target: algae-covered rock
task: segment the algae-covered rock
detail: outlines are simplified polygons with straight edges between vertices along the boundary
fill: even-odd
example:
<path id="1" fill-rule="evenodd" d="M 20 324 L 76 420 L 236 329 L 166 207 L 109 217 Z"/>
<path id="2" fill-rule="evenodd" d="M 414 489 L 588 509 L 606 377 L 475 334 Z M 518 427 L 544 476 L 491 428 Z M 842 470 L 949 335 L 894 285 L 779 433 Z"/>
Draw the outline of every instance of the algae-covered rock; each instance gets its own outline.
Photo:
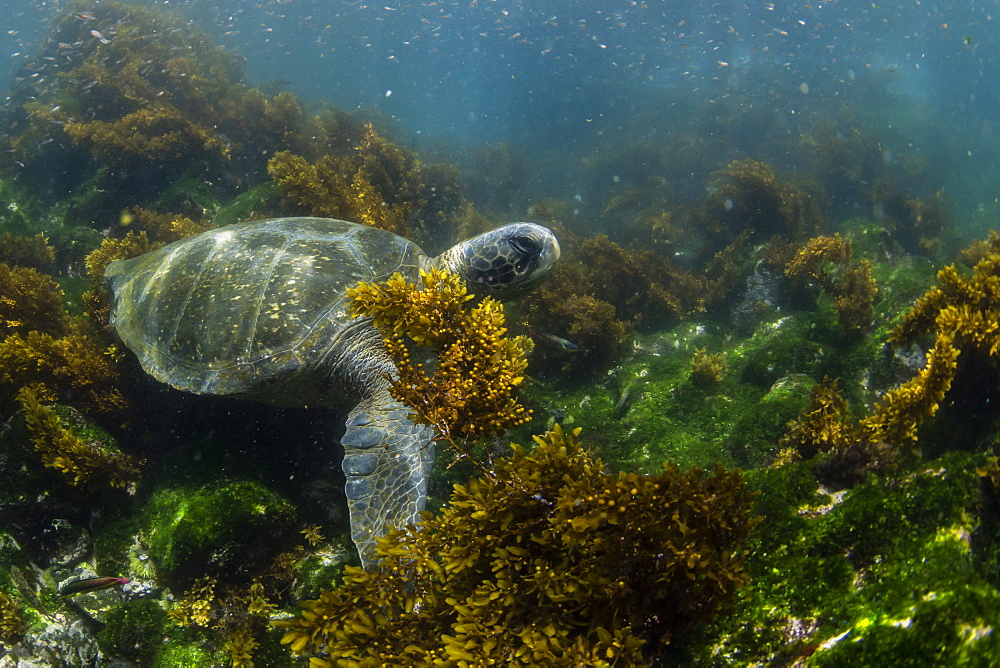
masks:
<path id="1" fill-rule="evenodd" d="M 56 585 L 50 573 L 31 561 L 31 557 L 11 535 L 2 533 L 0 537 L 0 666 L 32 667 L 37 666 L 90 666 L 99 652 L 93 636 L 92 622 L 76 608 L 56 594 Z"/>
<path id="2" fill-rule="evenodd" d="M 221 657 L 204 646 L 204 642 L 199 639 L 170 639 L 160 648 L 151 664 L 151 668 L 163 668 L 194 667 L 222 665 Z"/>
<path id="3" fill-rule="evenodd" d="M 87 623 L 74 615 L 60 612 L 56 613 L 40 615 L 32 626 L 19 641 L 9 647 L 0 644 L 0 665 L 23 666 L 27 667 L 42 666 L 85 666 L 92 665 L 98 654 L 98 648 Z"/>
<path id="4" fill-rule="evenodd" d="M 759 491 L 755 506 L 764 518 L 751 537 L 751 586 L 739 607 L 688 645 L 686 661 L 704 661 L 706 665 L 788 665 L 799 661 L 816 666 L 991 665 L 1000 645 L 994 630 L 1000 625 L 1000 594 L 983 571 L 976 546 L 983 526 L 977 467 L 985 462 L 984 456 L 953 452 L 892 483 L 873 479 L 850 490 L 835 492 L 818 486 L 807 463 L 750 472 L 748 482 Z"/>
<path id="5" fill-rule="evenodd" d="M 4 481 L 0 488 L 0 504 L 9 509 L 22 505 L 34 504 L 40 495 L 57 482 L 57 475 L 54 471 L 45 469 L 41 464 L 38 455 L 30 445 L 30 436 L 21 413 L 16 413 L 0 426 L 0 477 Z"/>
<path id="6" fill-rule="evenodd" d="M 812 335 L 818 324 L 807 314 L 802 313 L 783 317 L 773 322 L 762 324 L 751 337 L 739 346 L 738 353 L 729 357 L 731 365 L 743 383 L 767 389 L 780 379 L 794 373 L 802 373 L 821 378 L 832 362 L 833 352 L 830 348 L 813 339 Z"/>
<path id="7" fill-rule="evenodd" d="M 321 591 L 332 589 L 340 582 L 345 566 L 350 563 L 353 549 L 342 541 L 336 541 L 329 546 L 323 546 L 310 554 L 296 565 L 296 582 L 295 597 L 301 600 L 319 597 Z"/>
<path id="8" fill-rule="evenodd" d="M 815 381 L 810 377 L 803 374 L 795 374 L 779 379 L 759 401 L 755 409 L 743 412 L 733 428 L 726 446 L 741 466 L 751 468 L 769 464 L 777 453 L 777 443 L 787 430 L 787 423 L 797 418 L 808 403 L 811 389 L 815 386 Z"/>
<path id="9" fill-rule="evenodd" d="M 286 499 L 256 481 L 221 481 L 196 488 L 174 487 L 159 490 L 153 494 L 144 511 L 145 535 L 151 558 L 166 578 L 173 583 L 185 583 L 201 575 L 224 573 L 231 578 L 260 566 L 278 551 L 288 537 L 296 531 L 293 507 Z"/>
<path id="10" fill-rule="evenodd" d="M 107 618 L 105 627 L 97 634 L 97 641 L 102 651 L 107 655 L 129 660 L 142 665 L 148 665 L 162 643 L 167 616 L 161 604 L 157 601 L 150 599 L 138 599 L 117 607 Z"/>

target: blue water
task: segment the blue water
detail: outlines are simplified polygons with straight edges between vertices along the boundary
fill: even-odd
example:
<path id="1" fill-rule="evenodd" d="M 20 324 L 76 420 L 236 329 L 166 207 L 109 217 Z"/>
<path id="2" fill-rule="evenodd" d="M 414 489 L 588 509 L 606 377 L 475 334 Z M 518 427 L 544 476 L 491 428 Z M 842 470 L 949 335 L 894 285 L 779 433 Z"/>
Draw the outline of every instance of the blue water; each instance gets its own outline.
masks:
<path id="1" fill-rule="evenodd" d="M 880 3 L 858 1 L 808 2 L 545 1 L 479 0 L 371 3 L 324 0 L 163 0 L 149 4 L 174 11 L 201 26 L 215 41 L 243 55 L 249 82 L 283 87 L 312 103 L 331 103 L 345 109 L 371 108 L 396 122 L 409 146 L 424 151 L 443 145 L 460 148 L 504 141 L 533 159 L 538 195 L 568 199 L 581 194 L 581 183 L 560 164 L 568 153 L 601 150 L 610 141 L 623 144 L 658 140 L 677 128 L 714 138 L 722 131 L 732 151 L 724 159 L 750 155 L 795 168 L 796 156 L 762 155 L 761 128 L 704 125 L 705 112 L 715 104 L 771 116 L 767 131 L 807 132 L 802 120 L 848 107 L 870 111 L 870 131 L 883 143 L 887 162 L 903 151 L 933 162 L 937 181 L 923 185 L 927 191 L 946 190 L 961 226 L 988 228 L 998 210 L 991 174 L 997 173 L 997 110 L 1000 99 L 996 2 L 932 0 Z M 36 54 L 52 17 L 69 4 L 64 0 L 5 0 L 0 49 L 0 88 L 4 89 Z"/>

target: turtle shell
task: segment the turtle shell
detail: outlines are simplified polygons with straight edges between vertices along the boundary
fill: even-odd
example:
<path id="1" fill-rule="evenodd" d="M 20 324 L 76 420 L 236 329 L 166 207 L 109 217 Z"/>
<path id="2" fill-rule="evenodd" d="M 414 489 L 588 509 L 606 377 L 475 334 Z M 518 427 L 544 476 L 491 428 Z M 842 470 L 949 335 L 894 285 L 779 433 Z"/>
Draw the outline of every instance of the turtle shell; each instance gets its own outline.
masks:
<path id="1" fill-rule="evenodd" d="M 111 324 L 148 374 L 181 390 L 203 394 L 252 394 L 296 371 L 312 372 L 326 361 L 344 359 L 348 365 L 356 355 L 336 350 L 346 325 L 357 321 L 349 316 L 345 291 L 360 281 L 383 281 L 397 271 L 415 281 L 424 255 L 417 245 L 386 231 L 339 220 L 315 218 L 281 218 L 224 227 L 176 242 L 159 250 L 131 259 L 111 263 L 106 272 L 112 299 Z"/>

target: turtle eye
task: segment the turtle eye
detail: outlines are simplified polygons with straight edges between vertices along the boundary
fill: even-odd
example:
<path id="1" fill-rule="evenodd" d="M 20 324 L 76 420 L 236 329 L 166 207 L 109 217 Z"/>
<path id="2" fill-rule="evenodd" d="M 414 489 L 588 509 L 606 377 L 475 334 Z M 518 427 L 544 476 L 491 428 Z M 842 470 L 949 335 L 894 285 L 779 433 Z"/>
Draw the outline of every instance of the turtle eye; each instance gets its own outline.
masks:
<path id="1" fill-rule="evenodd" d="M 524 255 L 537 255 L 541 250 L 541 244 L 539 240 L 533 237 L 525 235 L 520 235 L 509 238 L 509 245 L 517 252 Z"/>

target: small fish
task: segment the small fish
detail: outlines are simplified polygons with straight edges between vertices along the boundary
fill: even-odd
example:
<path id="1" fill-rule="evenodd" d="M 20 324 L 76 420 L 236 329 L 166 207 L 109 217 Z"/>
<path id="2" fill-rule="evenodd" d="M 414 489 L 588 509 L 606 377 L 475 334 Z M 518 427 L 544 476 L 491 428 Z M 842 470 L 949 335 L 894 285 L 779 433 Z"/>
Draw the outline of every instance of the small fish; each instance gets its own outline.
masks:
<path id="1" fill-rule="evenodd" d="M 101 42 L 101 44 L 107 44 L 111 41 L 104 37 L 100 32 L 95 29 L 90 31 L 90 34 Z"/>
<path id="2" fill-rule="evenodd" d="M 77 580 L 66 585 L 58 593 L 63 596 L 70 596 L 79 594 L 107 589 L 115 586 L 129 584 L 130 578 L 104 577 L 94 577 Z"/>
<path id="3" fill-rule="evenodd" d="M 90 12 L 78 12 L 73 14 L 78 20 L 87 21 L 95 19 L 95 15 Z"/>
<path id="4" fill-rule="evenodd" d="M 551 334 L 533 331 L 529 331 L 530 335 L 538 338 L 541 342 L 550 347 L 570 352 L 574 352 L 579 350 L 577 345 L 568 340 Z"/>

